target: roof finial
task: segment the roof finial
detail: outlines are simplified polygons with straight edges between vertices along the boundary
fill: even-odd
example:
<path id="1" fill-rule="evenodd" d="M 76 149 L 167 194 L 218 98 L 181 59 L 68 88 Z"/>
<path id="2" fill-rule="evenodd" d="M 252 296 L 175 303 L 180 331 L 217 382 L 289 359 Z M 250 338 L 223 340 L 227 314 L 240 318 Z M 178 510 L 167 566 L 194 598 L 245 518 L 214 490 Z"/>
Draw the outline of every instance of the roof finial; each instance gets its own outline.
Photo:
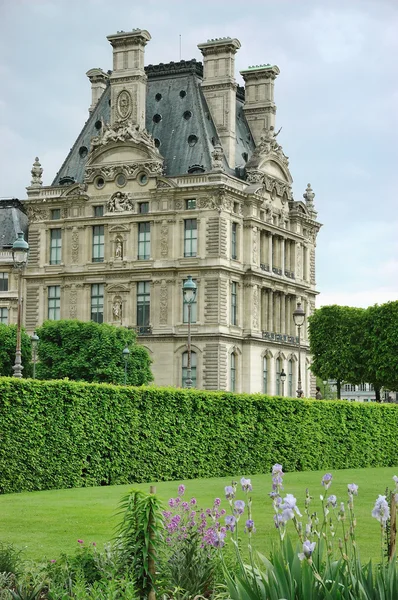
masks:
<path id="1" fill-rule="evenodd" d="M 42 168 L 38 157 L 36 157 L 31 170 L 32 179 L 31 182 L 31 187 L 41 187 L 43 184 L 42 178 L 43 168 Z"/>
<path id="2" fill-rule="evenodd" d="M 310 215 L 314 218 L 317 216 L 317 212 L 315 211 L 314 200 L 315 194 L 313 191 L 310 183 L 308 183 L 305 192 L 303 196 L 306 202 L 306 205 L 309 211 Z"/>

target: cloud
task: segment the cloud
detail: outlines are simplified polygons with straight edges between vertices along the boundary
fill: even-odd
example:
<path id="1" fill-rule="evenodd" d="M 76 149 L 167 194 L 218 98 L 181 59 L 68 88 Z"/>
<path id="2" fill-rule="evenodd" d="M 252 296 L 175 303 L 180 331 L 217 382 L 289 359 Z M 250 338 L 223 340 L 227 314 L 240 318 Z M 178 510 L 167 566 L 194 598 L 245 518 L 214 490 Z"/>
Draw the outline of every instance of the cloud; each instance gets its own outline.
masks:
<path id="1" fill-rule="evenodd" d="M 316 300 L 316 307 L 319 308 L 322 306 L 336 304 L 345 306 L 366 307 L 376 304 L 382 304 L 390 301 L 394 301 L 398 300 L 398 286 L 396 283 L 395 286 L 387 287 L 364 287 L 363 289 L 356 291 L 351 291 L 337 290 L 334 292 L 321 293 Z"/>

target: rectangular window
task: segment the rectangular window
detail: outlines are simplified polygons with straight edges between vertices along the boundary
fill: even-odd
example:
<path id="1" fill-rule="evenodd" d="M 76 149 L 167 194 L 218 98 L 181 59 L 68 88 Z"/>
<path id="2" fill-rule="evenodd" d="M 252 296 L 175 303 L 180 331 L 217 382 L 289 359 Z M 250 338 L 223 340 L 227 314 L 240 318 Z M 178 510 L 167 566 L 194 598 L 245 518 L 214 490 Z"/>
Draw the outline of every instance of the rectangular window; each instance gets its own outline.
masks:
<path id="1" fill-rule="evenodd" d="M 9 287 L 8 286 L 8 272 L 0 272 L 0 291 L 8 291 Z"/>
<path id="2" fill-rule="evenodd" d="M 191 303 L 191 323 L 196 323 L 197 321 L 197 297 L 196 295 L 195 300 L 195 301 Z M 188 303 L 183 302 L 183 321 L 184 323 L 188 323 Z M 196 280 L 192 280 L 195 282 L 196 284 Z M 184 280 L 184 284 L 185 282 L 187 280 Z"/>
<path id="3" fill-rule="evenodd" d="M 150 222 L 140 222 L 138 228 L 138 260 L 146 260 L 150 258 Z"/>
<path id="4" fill-rule="evenodd" d="M 289 397 L 293 397 L 293 361 L 290 359 L 288 362 L 288 393 Z"/>
<path id="5" fill-rule="evenodd" d="M 197 219 L 186 219 L 184 222 L 184 257 L 197 257 Z"/>
<path id="6" fill-rule="evenodd" d="M 60 320 L 60 286 L 48 286 L 48 320 Z"/>
<path id="7" fill-rule="evenodd" d="M 232 223 L 231 232 L 231 253 L 232 259 L 236 260 L 237 258 L 237 223 Z"/>
<path id="8" fill-rule="evenodd" d="M 185 208 L 188 210 L 196 209 L 196 199 L 186 199 L 185 202 Z"/>
<path id="9" fill-rule="evenodd" d="M 91 287 L 91 320 L 97 323 L 103 323 L 104 307 L 104 284 L 93 284 Z"/>
<path id="10" fill-rule="evenodd" d="M 230 390 L 233 392 L 237 391 L 236 390 L 236 357 L 235 353 L 232 353 L 231 356 L 230 377 Z"/>
<path id="11" fill-rule="evenodd" d="M 59 220 L 61 217 L 61 210 L 59 209 L 52 209 L 51 212 L 51 219 L 54 220 Z"/>
<path id="12" fill-rule="evenodd" d="M 150 283 L 148 280 L 143 282 L 138 282 L 137 291 L 137 326 L 140 328 L 145 328 L 149 327 L 150 323 Z"/>
<path id="13" fill-rule="evenodd" d="M 62 237 L 62 229 L 50 229 L 50 265 L 57 265 L 61 264 Z"/>
<path id="14" fill-rule="evenodd" d="M 197 357 L 195 352 L 191 352 L 191 373 L 192 387 L 196 388 L 197 384 Z M 188 352 L 184 352 L 182 356 L 182 387 L 185 388 L 186 386 L 186 381 L 188 377 L 187 371 L 188 363 Z"/>
<path id="15" fill-rule="evenodd" d="M 94 217 L 102 217 L 104 214 L 104 206 L 102 205 L 98 205 L 93 207 L 94 209 Z"/>
<path id="16" fill-rule="evenodd" d="M 268 359 L 267 357 L 263 357 L 263 393 L 266 394 L 268 393 Z"/>
<path id="17" fill-rule="evenodd" d="M 93 239 L 92 258 L 92 262 L 104 262 L 104 225 L 93 226 Z"/>
<path id="18" fill-rule="evenodd" d="M 0 323 L 4 324 L 8 324 L 8 308 L 0 308 Z"/>
<path id="19" fill-rule="evenodd" d="M 141 214 L 145 214 L 149 212 L 149 202 L 142 202 L 140 203 L 139 204 L 139 213 Z"/>
<path id="20" fill-rule="evenodd" d="M 276 374 L 275 372 L 276 378 L 276 395 L 280 395 L 281 392 L 280 385 L 281 361 L 280 357 L 279 359 L 278 357 L 275 362 L 276 368 Z"/>
<path id="21" fill-rule="evenodd" d="M 237 325 L 237 284 L 236 282 L 232 282 L 231 287 L 231 324 L 233 325 Z"/>

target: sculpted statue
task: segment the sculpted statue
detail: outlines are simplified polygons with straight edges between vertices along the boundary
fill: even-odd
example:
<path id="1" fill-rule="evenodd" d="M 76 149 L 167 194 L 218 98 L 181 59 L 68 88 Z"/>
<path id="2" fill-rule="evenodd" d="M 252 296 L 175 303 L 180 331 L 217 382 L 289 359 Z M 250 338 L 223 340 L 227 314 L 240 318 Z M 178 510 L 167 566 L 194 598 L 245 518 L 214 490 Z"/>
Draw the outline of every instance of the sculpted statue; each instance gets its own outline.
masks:
<path id="1" fill-rule="evenodd" d="M 115 257 L 115 258 L 120 259 L 124 258 L 123 257 L 123 244 L 120 238 L 116 240 Z"/>
<path id="2" fill-rule="evenodd" d="M 220 144 L 216 144 L 211 154 L 212 156 L 212 170 L 224 170 L 224 162 L 223 160 L 224 156 L 224 152 L 222 147 Z"/>
<path id="3" fill-rule="evenodd" d="M 107 204 L 107 210 L 110 212 L 118 212 L 129 211 L 133 210 L 133 204 L 127 194 L 119 191 L 117 191 L 110 199 Z"/>
<path id="4" fill-rule="evenodd" d="M 122 303 L 120 299 L 121 298 L 115 298 L 115 299 L 112 306 L 112 311 L 114 319 L 115 320 L 120 320 L 122 315 Z"/>
<path id="5" fill-rule="evenodd" d="M 159 155 L 159 151 L 156 147 L 153 138 L 145 129 L 141 129 L 139 125 L 130 120 L 117 121 L 111 125 L 109 123 L 105 123 L 102 118 L 102 126 L 100 134 L 91 139 L 91 151 L 100 146 L 112 142 L 117 142 L 132 141 L 138 144 L 141 143 L 150 148 L 153 154 Z"/>

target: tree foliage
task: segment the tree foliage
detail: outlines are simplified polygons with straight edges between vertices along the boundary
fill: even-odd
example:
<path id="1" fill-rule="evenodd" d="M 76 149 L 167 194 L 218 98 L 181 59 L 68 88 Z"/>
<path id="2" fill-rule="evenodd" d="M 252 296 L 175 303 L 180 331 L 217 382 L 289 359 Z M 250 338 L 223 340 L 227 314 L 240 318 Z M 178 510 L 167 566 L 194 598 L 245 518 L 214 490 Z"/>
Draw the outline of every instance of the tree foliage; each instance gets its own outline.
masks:
<path id="1" fill-rule="evenodd" d="M 132 385 L 140 385 L 150 382 L 153 378 L 150 368 L 151 360 L 147 350 L 142 346 L 136 343 L 136 334 L 131 330 L 106 324 L 98 324 L 91 321 L 85 322 L 74 320 L 62 320 L 58 321 L 47 321 L 36 330 L 40 340 L 38 346 L 39 362 L 37 366 L 37 376 L 41 379 L 57 379 L 68 378 L 72 380 L 120 384 L 124 382 L 124 373 L 125 365 L 123 355 L 123 350 L 127 345 L 130 352 L 127 364 L 127 384 Z"/>
<path id="2" fill-rule="evenodd" d="M 12 368 L 15 363 L 17 329 L 16 325 L 10 325 L 0 324 L 0 376 L 12 376 L 14 372 Z M 23 329 L 21 332 L 21 348 L 23 371 L 23 377 L 30 377 L 32 374 L 31 349 L 31 342 L 29 337 Z"/>
<path id="3" fill-rule="evenodd" d="M 364 344 L 366 349 L 366 363 L 367 377 L 366 381 L 371 382 L 377 388 L 384 387 L 389 390 L 398 390 L 398 301 L 383 304 L 370 307 L 366 310 L 365 323 L 363 330 L 365 340 Z"/>
<path id="4" fill-rule="evenodd" d="M 313 373 L 322 379 L 335 379 L 338 383 L 338 397 L 339 395 L 339 382 L 346 381 L 355 384 L 365 381 L 363 334 L 363 326 L 365 309 L 335 305 L 331 305 L 317 309 L 309 319 L 310 348 L 313 358 L 312 369 Z"/>
<path id="5" fill-rule="evenodd" d="M 353 384 L 368 383 L 373 384 L 376 392 L 376 398 L 380 400 L 380 389 L 384 387 L 391 390 L 398 390 L 398 369 L 397 365 L 398 345 L 398 300 L 381 305 L 372 306 L 366 309 L 334 305 L 321 307 L 309 318 L 310 349 L 313 356 L 312 372 L 323 380 L 332 379 L 337 381 L 339 398 L 339 384 L 343 381 Z"/>

